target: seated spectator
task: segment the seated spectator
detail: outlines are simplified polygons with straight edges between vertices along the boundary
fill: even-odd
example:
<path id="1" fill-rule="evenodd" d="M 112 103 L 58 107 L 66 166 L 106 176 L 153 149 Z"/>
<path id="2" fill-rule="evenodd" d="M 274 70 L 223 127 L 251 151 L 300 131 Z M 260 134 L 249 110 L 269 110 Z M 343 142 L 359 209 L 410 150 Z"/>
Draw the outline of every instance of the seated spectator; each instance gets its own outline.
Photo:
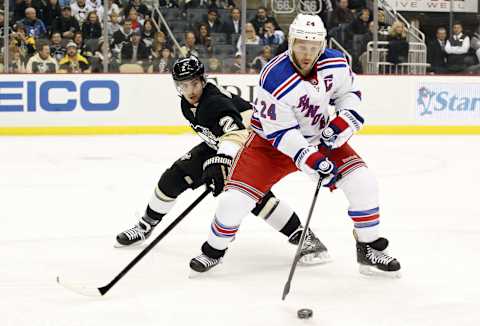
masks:
<path id="1" fill-rule="evenodd" d="M 95 50 L 93 55 L 94 56 L 90 58 L 91 60 L 91 71 L 94 72 L 103 72 L 103 65 L 105 57 L 104 56 L 104 51 L 103 46 L 104 44 L 103 37 L 100 37 L 98 41 L 98 46 Z M 108 71 L 118 71 L 118 67 L 114 66 L 113 62 L 112 61 L 112 53 L 107 44 L 107 57 Z"/>
<path id="2" fill-rule="evenodd" d="M 263 47 L 261 54 L 253 59 L 250 66 L 256 70 L 254 71 L 260 72 L 263 67 L 271 60 L 273 56 L 272 49 L 271 47 L 267 45 L 268 46 Z"/>
<path id="3" fill-rule="evenodd" d="M 229 38 L 231 38 L 231 35 L 235 34 L 239 35 L 241 32 L 241 14 L 240 9 L 234 7 L 231 11 L 229 19 L 226 20 L 223 25 L 223 29 L 222 32 L 228 35 Z"/>
<path id="4" fill-rule="evenodd" d="M 52 30 L 55 32 L 59 32 L 63 38 L 73 39 L 74 33 L 80 31 L 79 23 L 73 15 L 72 17 L 72 12 L 70 6 L 65 6 L 62 11 L 62 16 L 56 19 L 53 24 Z"/>
<path id="5" fill-rule="evenodd" d="M 111 17 L 112 14 L 120 15 L 121 10 L 118 5 L 117 3 L 116 3 L 112 0 L 108 0 L 108 8 L 109 8 L 108 12 L 108 16 Z"/>
<path id="6" fill-rule="evenodd" d="M 257 35 L 256 34 L 254 27 L 251 23 L 247 23 L 245 27 L 245 36 L 246 34 L 245 44 L 251 44 L 256 45 L 260 44 L 261 41 L 259 36 Z M 241 46 L 242 38 L 241 36 L 238 40 L 237 45 L 237 49 L 240 53 L 241 51 Z"/>
<path id="7" fill-rule="evenodd" d="M 87 0 L 77 0 L 74 2 L 72 2 L 71 6 L 72 14 L 78 22 L 81 26 L 86 19 L 88 14 L 88 13 L 95 10 L 90 4 L 85 1 Z"/>
<path id="8" fill-rule="evenodd" d="M 141 32 L 135 30 L 130 37 L 130 42 L 125 43 L 122 48 L 121 53 L 121 60 L 122 64 L 127 63 L 134 63 L 142 65 L 147 63 L 149 56 L 149 51 L 147 47 L 141 40 Z"/>
<path id="9" fill-rule="evenodd" d="M 475 32 L 472 37 L 471 43 L 471 47 L 473 51 L 475 51 L 478 63 L 480 63 L 480 27 L 479 25 L 477 29 Z"/>
<path id="10" fill-rule="evenodd" d="M 207 25 L 203 23 L 199 25 L 196 35 L 196 45 L 205 47 L 210 54 L 212 51 L 212 41 L 211 39 L 209 30 Z"/>
<path id="11" fill-rule="evenodd" d="M 34 8 L 30 7 L 25 10 L 25 15 L 26 17 L 18 22 L 24 25 L 26 31 L 26 35 L 36 38 L 41 38 L 47 35 L 47 31 L 46 27 L 42 21 L 36 17 L 36 11 Z"/>
<path id="12" fill-rule="evenodd" d="M 284 42 L 285 37 L 283 31 L 279 30 L 275 30 L 272 22 L 266 22 L 264 25 L 264 33 L 262 36 L 261 40 L 261 44 L 266 45 L 279 45 Z"/>
<path id="13" fill-rule="evenodd" d="M 267 8 L 262 6 L 257 9 L 257 13 L 256 15 L 250 22 L 253 26 L 257 35 L 263 35 L 264 33 L 263 27 L 266 22 L 272 22 L 275 28 L 275 30 L 281 30 L 281 29 L 275 18 L 267 15 L 268 11 L 267 12 Z"/>
<path id="14" fill-rule="evenodd" d="M 93 49 L 88 48 L 86 44 L 84 43 L 83 34 L 79 32 L 78 32 L 74 34 L 73 42 L 77 45 L 78 53 L 81 55 L 87 58 L 93 55 Z"/>
<path id="15" fill-rule="evenodd" d="M 379 26 L 378 27 L 379 39 L 386 40 L 388 37 L 389 31 L 391 27 L 386 21 L 386 19 L 384 11 L 379 9 L 378 12 L 378 22 Z"/>
<path id="16" fill-rule="evenodd" d="M 26 68 L 26 73 L 57 73 L 58 65 L 55 59 L 50 56 L 50 49 L 47 43 L 40 42 L 37 48 L 37 53 L 29 59 Z"/>
<path id="17" fill-rule="evenodd" d="M 86 21 L 83 23 L 82 28 L 82 35 L 84 40 L 95 39 L 97 39 L 102 36 L 102 28 L 99 21 L 97 14 L 95 11 L 91 11 L 87 16 Z"/>
<path id="18" fill-rule="evenodd" d="M 173 65 L 175 60 L 172 52 L 170 48 L 166 47 L 162 49 L 161 49 L 159 57 L 154 59 L 152 64 L 153 66 L 153 72 L 160 73 L 168 73 L 172 72 Z"/>
<path id="19" fill-rule="evenodd" d="M 198 50 L 195 45 L 196 41 L 195 34 L 192 32 L 186 32 L 185 35 L 185 45 L 181 47 L 180 52 L 181 50 L 182 56 L 186 57 L 193 54 L 194 55 L 198 57 L 199 55 Z"/>
<path id="20" fill-rule="evenodd" d="M 409 44 L 406 37 L 406 30 L 402 22 L 396 20 L 392 25 L 387 39 L 388 41 L 388 50 L 386 59 L 387 61 L 396 65 L 400 63 L 404 63 L 408 62 L 408 58 Z"/>
<path id="21" fill-rule="evenodd" d="M 155 27 L 150 19 L 146 19 L 148 20 L 145 20 L 142 28 L 142 40 L 149 49 L 152 45 L 154 40 L 155 34 L 157 32 L 156 27 Z"/>
<path id="22" fill-rule="evenodd" d="M 34 37 L 26 35 L 26 30 L 23 24 L 17 23 L 14 30 L 11 35 L 10 45 L 17 47 L 21 56 L 23 60 L 27 60 L 34 55 L 35 51 L 35 47 L 36 41 Z"/>
<path id="23" fill-rule="evenodd" d="M 63 45 L 62 42 L 62 38 L 59 32 L 53 32 L 51 36 L 50 43 L 50 54 L 58 63 L 64 57 L 66 53 L 66 49 Z"/>
<path id="24" fill-rule="evenodd" d="M 223 72 L 222 69 L 221 61 L 217 58 L 216 57 L 212 57 L 208 59 L 207 72 L 210 73 L 221 73 Z"/>
<path id="25" fill-rule="evenodd" d="M 87 4 L 89 4 L 93 9 L 96 13 L 99 18 L 99 21 L 102 26 L 103 24 L 103 16 L 104 12 L 103 5 L 103 0 L 87 0 Z M 87 15 L 88 17 L 88 12 Z"/>
<path id="26" fill-rule="evenodd" d="M 160 50 L 164 48 L 164 47 L 168 47 L 171 48 L 169 43 L 166 37 L 164 32 L 160 31 L 159 31 L 155 33 L 154 38 L 152 45 L 152 49 L 154 48 Z"/>
<path id="27" fill-rule="evenodd" d="M 58 2 L 58 0 L 48 0 L 44 10 L 43 21 L 46 26 L 48 31 L 51 31 L 53 26 L 54 22 L 62 16 L 61 8 Z"/>
<path id="28" fill-rule="evenodd" d="M 14 46 L 9 46 L 9 63 L 8 65 L 10 74 L 11 73 L 24 73 L 25 71 L 24 64 L 24 60 L 22 56 L 18 47 Z"/>
<path id="29" fill-rule="evenodd" d="M 467 54 L 469 50 L 470 46 L 470 38 L 463 34 L 463 27 L 461 23 L 457 22 L 453 24 L 453 30 L 452 28 L 453 35 L 446 41 L 445 50 L 447 54 L 447 66 L 450 72 L 460 72 L 464 70 L 468 65 L 467 58 Z"/>
<path id="30" fill-rule="evenodd" d="M 130 20 L 126 20 L 125 22 L 124 20 L 123 26 L 117 31 L 113 33 L 113 40 L 111 43 L 112 52 L 114 56 L 119 57 L 121 52 L 122 46 L 129 41 L 131 35 L 133 31 L 132 28 L 132 23 Z"/>
<path id="31" fill-rule="evenodd" d="M 336 27 L 342 24 L 348 25 L 349 24 L 354 20 L 354 16 L 352 12 L 348 7 L 349 3 L 349 0 L 338 0 L 337 5 L 335 9 L 332 14 L 330 21 L 330 28 Z"/>
<path id="32" fill-rule="evenodd" d="M 151 13 L 149 9 L 146 5 L 142 3 L 142 0 L 130 0 L 128 4 L 125 9 L 125 13 L 129 15 L 132 8 L 134 8 L 136 13 L 139 17 L 139 19 L 143 20 L 147 19 L 151 17 Z"/>
<path id="33" fill-rule="evenodd" d="M 143 23 L 143 19 L 140 19 L 137 12 L 135 8 L 131 8 L 128 15 L 127 20 L 130 20 L 131 22 L 131 26 L 132 30 L 137 31 L 141 31 L 141 30 Z"/>
<path id="34" fill-rule="evenodd" d="M 232 74 L 240 73 L 242 70 L 242 56 L 241 52 L 237 52 L 235 55 L 235 59 L 233 65 L 229 67 L 229 73 L 234 73 Z"/>
<path id="35" fill-rule="evenodd" d="M 366 8 L 365 8 L 363 9 L 362 9 L 359 15 L 354 19 L 350 25 L 350 30 L 352 34 L 364 34 L 368 33 L 368 24 L 370 20 L 370 10 Z"/>
<path id="36" fill-rule="evenodd" d="M 58 72 L 63 73 L 75 73 L 90 72 L 90 65 L 87 59 L 77 52 L 77 44 L 74 42 L 69 42 L 66 47 L 67 49 L 67 53 L 65 57 L 59 62 L 59 68 Z"/>
<path id="37" fill-rule="evenodd" d="M 223 29 L 223 27 L 222 23 L 219 19 L 217 10 L 213 9 L 209 9 L 207 15 L 207 19 L 201 23 L 205 24 L 208 28 L 209 33 L 221 33 Z"/>
<path id="38" fill-rule="evenodd" d="M 109 21 L 107 24 L 107 31 L 109 39 L 112 39 L 114 33 L 121 29 L 120 18 L 119 14 L 113 11 L 112 12 L 109 17 L 110 17 Z"/>
<path id="39" fill-rule="evenodd" d="M 441 74 L 446 73 L 447 71 L 446 57 L 445 48 L 447 36 L 447 30 L 443 27 L 438 27 L 436 34 L 436 39 L 429 43 L 427 49 L 427 62 L 431 65 L 429 69 L 431 72 Z"/>

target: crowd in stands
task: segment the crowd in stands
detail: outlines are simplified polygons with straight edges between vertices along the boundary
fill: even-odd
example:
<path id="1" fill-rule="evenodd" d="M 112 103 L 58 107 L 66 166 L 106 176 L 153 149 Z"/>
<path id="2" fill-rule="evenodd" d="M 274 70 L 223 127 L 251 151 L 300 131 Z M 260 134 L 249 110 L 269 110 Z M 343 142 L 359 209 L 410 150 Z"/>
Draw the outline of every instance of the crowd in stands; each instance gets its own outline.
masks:
<path id="1" fill-rule="evenodd" d="M 108 22 L 104 22 L 103 0 L 15 0 L 7 31 L 4 30 L 4 13 L 0 10 L 0 33 L 3 61 L 3 38 L 8 34 L 9 72 L 46 73 L 62 72 L 69 73 L 102 72 L 105 62 L 110 72 L 127 71 L 169 73 L 176 57 L 191 54 L 196 55 L 206 63 L 208 72 L 236 73 L 241 71 L 242 54 L 246 54 L 247 72 L 258 73 L 271 58 L 287 49 L 287 34 L 264 6 L 248 13 L 245 29 L 246 53 L 241 47 L 241 12 L 232 0 L 110 0 L 107 12 Z M 328 37 L 334 37 L 352 56 L 353 70 L 360 73 L 365 71 L 367 44 L 373 40 L 374 26 L 372 12 L 365 0 L 320 0 L 320 14 L 328 30 Z M 454 23 L 452 35 L 448 35 L 446 27 L 438 27 L 435 38 L 428 42 L 428 62 L 432 73 L 456 73 L 476 71 L 480 60 L 480 26 L 474 33 L 464 34 L 462 23 Z M 384 12 L 379 10 L 378 40 L 387 42 L 386 60 L 394 66 L 409 61 L 409 50 L 408 31 L 402 22 L 398 21 L 388 24 Z M 180 49 L 174 46 L 174 41 L 152 7 L 154 3 L 158 5 L 176 39 L 180 44 Z M 104 31 L 108 36 L 108 42 L 104 42 Z"/>

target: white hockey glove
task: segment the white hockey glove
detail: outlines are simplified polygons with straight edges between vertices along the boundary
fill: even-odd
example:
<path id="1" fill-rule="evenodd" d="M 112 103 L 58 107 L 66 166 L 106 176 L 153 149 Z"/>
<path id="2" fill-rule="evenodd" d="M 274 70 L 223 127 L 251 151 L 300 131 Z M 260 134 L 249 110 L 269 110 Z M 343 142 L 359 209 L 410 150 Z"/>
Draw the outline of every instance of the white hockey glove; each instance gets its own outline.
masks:
<path id="1" fill-rule="evenodd" d="M 322 185 L 328 187 L 335 183 L 337 175 L 337 168 L 333 162 L 332 162 L 314 146 L 309 146 L 300 151 L 297 155 L 295 159 L 295 163 L 298 168 L 310 176 L 314 175 L 318 175 L 322 181 Z"/>
<path id="2" fill-rule="evenodd" d="M 321 134 L 321 145 L 331 149 L 339 148 L 349 140 L 355 132 L 359 131 L 363 125 L 364 120 L 356 111 L 352 110 L 341 110 L 338 114 L 323 130 Z"/>

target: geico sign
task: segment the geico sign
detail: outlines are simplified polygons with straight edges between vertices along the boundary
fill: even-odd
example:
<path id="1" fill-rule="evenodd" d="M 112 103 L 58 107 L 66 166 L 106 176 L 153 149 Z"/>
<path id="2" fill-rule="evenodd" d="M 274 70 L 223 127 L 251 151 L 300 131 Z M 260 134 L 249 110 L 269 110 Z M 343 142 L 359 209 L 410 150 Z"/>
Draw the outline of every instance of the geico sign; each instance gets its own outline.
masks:
<path id="1" fill-rule="evenodd" d="M 116 81 L 110 80 L 89 80 L 77 83 L 67 80 L 49 80 L 45 81 L 0 81 L 0 112 L 35 112 L 39 108 L 45 111 L 63 112 L 68 111 L 73 111 L 78 107 L 86 111 L 112 111 L 117 109 L 119 105 L 119 85 Z M 91 96 L 101 94 L 101 101 L 98 99 L 100 96 Z M 108 101 L 104 95 L 108 93 Z"/>

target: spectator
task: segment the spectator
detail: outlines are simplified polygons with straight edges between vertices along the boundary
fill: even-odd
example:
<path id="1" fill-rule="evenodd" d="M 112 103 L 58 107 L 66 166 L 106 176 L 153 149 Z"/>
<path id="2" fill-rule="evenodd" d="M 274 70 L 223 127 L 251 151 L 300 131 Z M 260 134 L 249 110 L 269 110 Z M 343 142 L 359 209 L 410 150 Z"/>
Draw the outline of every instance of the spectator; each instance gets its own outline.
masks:
<path id="1" fill-rule="evenodd" d="M 119 14 L 113 11 L 112 12 L 110 15 L 110 18 L 108 23 L 107 24 L 107 31 L 109 39 L 111 39 L 113 38 L 113 34 L 119 30 L 120 30 L 121 27 L 120 22 L 120 18 Z"/>
<path id="2" fill-rule="evenodd" d="M 138 16 L 138 13 L 135 8 L 131 8 L 129 11 L 127 19 L 131 21 L 131 27 L 133 31 L 141 31 L 143 20 L 140 20 Z"/>
<path id="3" fill-rule="evenodd" d="M 66 47 L 67 49 L 67 53 L 65 57 L 59 62 L 59 68 L 58 72 L 63 73 L 75 73 L 90 72 L 90 65 L 88 61 L 85 57 L 78 53 L 77 48 L 77 44 L 74 42 L 69 42 Z"/>
<path id="4" fill-rule="evenodd" d="M 378 24 L 379 24 L 378 28 L 379 38 L 382 39 L 387 39 L 388 37 L 389 31 L 391 26 L 386 22 L 386 19 L 385 14 L 383 10 L 379 9 L 378 12 Z"/>
<path id="5" fill-rule="evenodd" d="M 83 24 L 82 27 L 82 35 L 84 40 L 97 39 L 102 36 L 102 28 L 99 21 L 96 11 L 91 11 L 87 16 L 86 20 Z"/>
<path id="6" fill-rule="evenodd" d="M 111 47 L 112 47 L 112 52 L 115 56 L 119 56 L 120 52 L 121 54 L 121 49 L 124 44 L 128 42 L 132 33 L 132 22 L 129 20 L 125 20 L 127 21 L 124 21 L 123 25 L 117 32 L 113 33 L 113 39 Z"/>
<path id="7" fill-rule="evenodd" d="M 257 73 L 260 72 L 263 67 L 273 58 L 272 48 L 268 45 L 264 47 L 263 48 L 259 56 L 256 57 L 252 60 L 251 67 L 254 68 Z"/>
<path id="8" fill-rule="evenodd" d="M 155 34 L 152 46 L 153 49 L 157 49 L 160 50 L 165 47 L 169 47 L 170 49 L 170 45 L 169 42 L 168 42 L 164 32 L 160 31 L 159 31 L 155 33 Z"/>
<path id="9" fill-rule="evenodd" d="M 108 12 L 108 16 L 111 17 L 111 16 L 114 12 L 117 16 L 120 15 L 120 11 L 121 11 L 118 5 L 112 0 L 108 0 L 108 8 L 109 8 Z"/>
<path id="10" fill-rule="evenodd" d="M 50 55 L 58 62 L 64 57 L 66 53 L 66 49 L 62 44 L 62 38 L 59 32 L 53 32 L 51 36 L 50 51 Z"/>
<path id="11" fill-rule="evenodd" d="M 211 39 L 209 30 L 207 25 L 203 23 L 201 25 L 200 23 L 196 36 L 196 45 L 205 47 L 210 54 L 212 51 L 212 41 Z"/>
<path id="12" fill-rule="evenodd" d="M 197 49 L 195 45 L 196 41 L 195 34 L 192 32 L 186 32 L 185 35 L 185 45 L 181 47 L 180 52 L 181 50 L 182 56 L 186 57 L 193 54 L 194 55 L 198 57 L 199 55 L 198 49 Z"/>
<path id="13" fill-rule="evenodd" d="M 96 13 L 99 18 L 99 22 L 103 25 L 102 19 L 103 21 L 103 16 L 104 10 L 102 4 L 103 4 L 103 0 L 87 0 L 87 4 L 91 6 Z M 87 15 L 88 17 L 88 12 Z M 87 17 L 86 19 L 88 19 Z"/>
<path id="14" fill-rule="evenodd" d="M 392 25 L 388 38 L 388 50 L 386 59 L 387 61 L 396 65 L 402 63 L 408 62 L 408 58 L 409 44 L 406 38 L 406 30 L 402 22 L 396 20 Z"/>
<path id="15" fill-rule="evenodd" d="M 352 22 L 350 26 L 350 29 L 353 34 L 364 34 L 368 33 L 368 24 L 370 20 L 370 10 L 367 8 L 363 8 L 360 13 Z"/>
<path id="16" fill-rule="evenodd" d="M 178 8 L 179 6 L 177 1 L 175 0 L 159 0 L 159 7 L 165 8 Z"/>
<path id="17" fill-rule="evenodd" d="M 88 48 L 86 44 L 84 43 L 83 34 L 80 32 L 76 32 L 78 33 L 75 33 L 73 40 L 74 43 L 76 43 L 79 54 L 87 58 L 93 55 L 93 49 Z"/>
<path id="18" fill-rule="evenodd" d="M 0 11 L 0 38 L 3 39 L 4 35 L 4 19 L 5 19 L 3 11 Z M 12 33 L 12 29 L 9 25 L 7 31 L 7 35 L 10 35 Z"/>
<path id="19" fill-rule="evenodd" d="M 36 11 L 34 8 L 30 7 L 25 10 L 25 15 L 26 17 L 19 22 L 24 25 L 26 31 L 26 35 L 29 36 L 36 38 L 41 38 L 47 35 L 47 30 L 44 24 L 41 20 L 36 17 Z"/>
<path id="20" fill-rule="evenodd" d="M 121 53 L 121 60 L 122 64 L 125 63 L 134 63 L 142 65 L 142 64 L 146 63 L 149 57 L 149 52 L 145 44 L 141 40 L 141 32 L 135 30 L 130 37 L 130 42 L 125 43 L 122 48 Z"/>
<path id="21" fill-rule="evenodd" d="M 22 57 L 22 55 L 19 48 L 18 47 L 13 45 L 9 47 L 9 72 L 12 73 L 23 73 L 25 72 L 24 65 L 24 61 Z"/>
<path id="22" fill-rule="evenodd" d="M 95 10 L 90 4 L 85 1 L 87 0 L 77 0 L 71 4 L 71 6 L 72 14 L 79 23 L 81 26 L 87 17 L 88 13 Z"/>
<path id="23" fill-rule="evenodd" d="M 247 23 L 245 27 L 245 36 L 246 34 L 245 44 L 251 44 L 256 45 L 260 44 L 260 39 L 258 35 L 257 36 L 253 25 L 254 24 L 248 23 Z M 237 49 L 240 53 L 241 51 L 241 47 L 242 37 L 240 37 L 237 43 Z"/>
<path id="24" fill-rule="evenodd" d="M 92 72 L 103 72 L 103 65 L 104 59 L 103 46 L 104 44 L 103 37 L 100 37 L 98 41 L 98 46 L 94 53 L 93 57 L 91 59 L 91 68 Z M 112 71 L 113 70 L 117 71 L 116 67 L 112 66 L 112 53 L 108 47 L 108 44 L 107 46 L 107 63 L 109 66 L 108 71 Z"/>
<path id="25" fill-rule="evenodd" d="M 61 17 L 62 15 L 61 8 L 58 2 L 58 0 L 48 0 L 48 3 L 47 3 L 44 11 L 43 20 L 47 28 L 47 30 L 51 31 L 53 27 L 55 21 Z"/>
<path id="26" fill-rule="evenodd" d="M 354 16 L 352 12 L 348 7 L 349 3 L 349 0 L 338 0 L 337 5 L 334 11 L 333 12 L 330 22 L 330 26 L 331 28 L 336 27 L 343 24 L 347 25 L 351 23 L 354 19 Z"/>
<path id="27" fill-rule="evenodd" d="M 209 33 L 221 33 L 223 29 L 222 23 L 221 22 L 218 18 L 218 14 L 217 10 L 213 9 L 209 9 L 207 15 L 207 19 L 203 23 L 207 25 Z"/>
<path id="28" fill-rule="evenodd" d="M 162 73 L 168 73 L 172 71 L 172 68 L 174 63 L 174 59 L 173 54 L 170 48 L 166 47 L 162 49 L 161 50 L 161 55 L 157 58 L 153 60 L 153 72 Z"/>
<path id="29" fill-rule="evenodd" d="M 79 23 L 73 15 L 70 6 L 65 6 L 62 11 L 62 16 L 56 19 L 53 27 L 53 31 L 61 33 L 62 37 L 69 39 L 73 39 L 74 33 L 80 31 Z"/>
<path id="30" fill-rule="evenodd" d="M 31 57 L 28 61 L 26 68 L 26 73 L 56 73 L 58 69 L 58 65 L 55 59 L 50 56 L 50 49 L 48 44 L 41 42 L 37 48 L 37 54 Z"/>
<path id="31" fill-rule="evenodd" d="M 222 69 L 221 61 L 217 58 L 216 57 L 212 57 L 208 59 L 207 73 L 221 73 L 223 72 Z"/>
<path id="32" fill-rule="evenodd" d="M 144 23 L 142 30 L 142 40 L 149 49 L 152 45 L 154 40 L 155 34 L 157 31 L 155 27 L 150 19 L 146 19 Z"/>
<path id="33" fill-rule="evenodd" d="M 265 7 L 260 7 L 257 9 L 257 13 L 256 15 L 250 22 L 253 26 L 257 35 L 263 35 L 264 33 L 263 28 L 265 23 L 268 22 L 272 22 L 275 28 L 275 30 L 281 30 L 281 29 L 274 17 L 271 17 L 267 15 L 267 8 Z"/>
<path id="34" fill-rule="evenodd" d="M 446 73 L 447 71 L 446 57 L 445 48 L 447 36 L 447 30 L 443 27 L 438 27 L 436 33 L 436 39 L 429 43 L 427 50 L 427 62 L 430 63 L 430 71 L 434 73 L 441 74 Z"/>
<path id="35" fill-rule="evenodd" d="M 472 37 L 471 43 L 471 47 L 473 51 L 475 51 L 478 63 L 480 63 L 480 24 Z"/>
<path id="36" fill-rule="evenodd" d="M 266 22 L 264 25 L 264 33 L 262 37 L 261 43 L 264 45 L 279 45 L 283 42 L 285 38 L 284 33 L 280 30 L 275 30 L 272 22 Z"/>
<path id="37" fill-rule="evenodd" d="M 151 13 L 147 6 L 141 2 L 143 1 L 141 0 L 131 0 L 128 4 L 125 9 L 125 14 L 129 14 L 132 8 L 134 8 L 139 17 L 143 20 L 151 17 Z"/>
<path id="38" fill-rule="evenodd" d="M 445 50 L 447 54 L 447 66 L 450 72 L 460 72 L 464 70 L 468 65 L 467 58 L 467 54 L 469 50 L 470 46 L 470 38 L 463 34 L 463 27 L 461 23 L 457 22 L 453 24 L 453 35 L 446 41 Z"/>
<path id="39" fill-rule="evenodd" d="M 11 39 L 11 45 L 17 47 L 21 56 L 23 60 L 26 60 L 32 56 L 35 52 L 35 44 L 36 42 L 34 37 L 26 35 L 26 30 L 22 23 L 17 23 L 15 29 L 15 31 L 11 34 L 12 38 Z"/>
<path id="40" fill-rule="evenodd" d="M 233 8 L 230 15 L 229 19 L 226 20 L 223 25 L 223 29 L 222 32 L 227 34 L 230 39 L 232 34 L 237 34 L 238 36 L 241 32 L 241 14 L 240 9 L 236 8 Z"/>

